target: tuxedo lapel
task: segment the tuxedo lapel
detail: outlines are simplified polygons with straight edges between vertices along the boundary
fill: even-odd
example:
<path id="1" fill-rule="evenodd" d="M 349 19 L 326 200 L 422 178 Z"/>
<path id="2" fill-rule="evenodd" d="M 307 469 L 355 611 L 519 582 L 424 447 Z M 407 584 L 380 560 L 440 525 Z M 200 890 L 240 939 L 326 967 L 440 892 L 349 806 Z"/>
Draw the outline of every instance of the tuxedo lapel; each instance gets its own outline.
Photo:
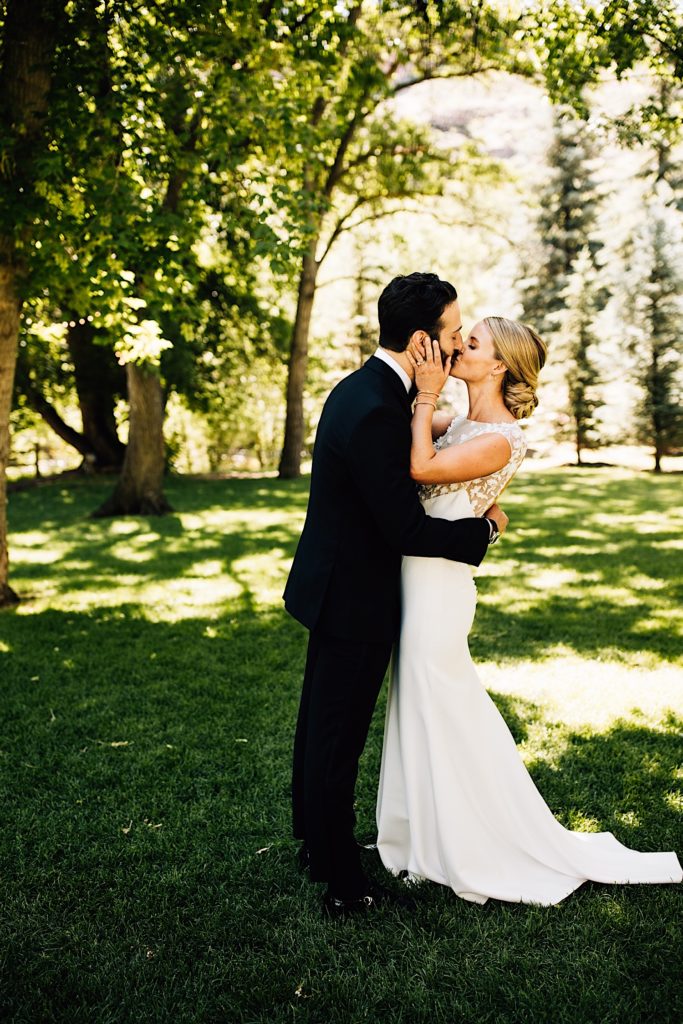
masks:
<path id="1" fill-rule="evenodd" d="M 410 392 L 406 392 L 405 386 L 397 373 L 386 363 L 372 355 L 364 365 L 363 369 L 378 375 L 390 386 L 392 392 L 401 402 L 409 410 L 416 393 L 415 385 L 411 386 Z"/>

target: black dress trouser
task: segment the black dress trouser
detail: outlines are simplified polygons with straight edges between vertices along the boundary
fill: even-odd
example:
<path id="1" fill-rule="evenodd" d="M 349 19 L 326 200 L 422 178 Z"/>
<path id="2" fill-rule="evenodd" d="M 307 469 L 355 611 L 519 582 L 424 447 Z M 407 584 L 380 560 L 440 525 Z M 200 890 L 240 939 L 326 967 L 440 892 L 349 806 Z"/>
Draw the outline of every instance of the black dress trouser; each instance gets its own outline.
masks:
<path id="1" fill-rule="evenodd" d="M 331 893 L 349 899 L 364 894 L 367 880 L 362 870 L 354 833 L 355 815 L 353 806 L 359 759 L 364 748 L 373 712 L 391 654 L 392 642 L 369 642 L 348 640 L 327 636 L 315 629 L 310 633 L 304 680 L 295 737 L 292 792 L 294 836 L 306 842 L 310 856 L 310 873 L 313 881 L 327 882 Z"/>

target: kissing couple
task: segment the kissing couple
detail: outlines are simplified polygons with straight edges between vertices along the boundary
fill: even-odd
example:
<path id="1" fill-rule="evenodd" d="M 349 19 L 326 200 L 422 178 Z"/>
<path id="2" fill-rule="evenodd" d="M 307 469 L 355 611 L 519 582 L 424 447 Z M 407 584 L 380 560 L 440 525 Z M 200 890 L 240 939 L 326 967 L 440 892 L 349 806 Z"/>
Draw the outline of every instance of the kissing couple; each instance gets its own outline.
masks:
<path id="1" fill-rule="evenodd" d="M 530 326 L 494 315 L 481 320 L 464 342 L 456 288 L 433 273 L 414 273 L 393 279 L 378 298 L 379 348 L 366 364 L 336 385 L 324 404 L 315 441 L 307 515 L 284 594 L 286 608 L 310 633 L 295 739 L 292 789 L 294 837 L 300 840 L 299 862 L 313 881 L 327 883 L 322 909 L 333 918 L 367 912 L 384 903 L 406 901 L 366 877 L 354 831 L 354 789 L 373 711 L 390 659 L 391 671 L 377 805 L 377 850 L 385 868 L 409 882 L 430 880 L 450 887 L 460 898 L 482 904 L 489 899 L 545 905 L 556 904 L 589 879 L 605 883 L 680 883 L 683 873 L 675 852 L 638 853 L 624 846 L 610 833 L 569 832 L 556 820 L 526 770 L 509 729 L 478 678 L 467 647 L 477 599 L 472 570 L 504 532 L 509 520 L 496 501 L 523 461 L 527 443 L 518 422 L 535 411 L 537 380 L 546 358 L 546 344 Z M 469 399 L 468 415 L 455 417 L 435 408 L 448 376 L 465 381 Z"/>

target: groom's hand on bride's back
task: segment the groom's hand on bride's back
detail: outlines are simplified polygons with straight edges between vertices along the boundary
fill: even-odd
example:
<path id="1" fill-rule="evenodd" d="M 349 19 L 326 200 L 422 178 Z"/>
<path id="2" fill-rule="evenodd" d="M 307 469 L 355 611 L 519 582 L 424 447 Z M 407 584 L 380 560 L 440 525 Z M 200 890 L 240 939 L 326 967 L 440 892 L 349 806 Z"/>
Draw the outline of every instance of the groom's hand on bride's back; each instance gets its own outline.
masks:
<path id="1" fill-rule="evenodd" d="M 485 517 L 493 520 L 498 527 L 499 533 L 502 535 L 505 531 L 509 522 L 509 518 L 499 505 L 494 504 L 485 512 Z"/>

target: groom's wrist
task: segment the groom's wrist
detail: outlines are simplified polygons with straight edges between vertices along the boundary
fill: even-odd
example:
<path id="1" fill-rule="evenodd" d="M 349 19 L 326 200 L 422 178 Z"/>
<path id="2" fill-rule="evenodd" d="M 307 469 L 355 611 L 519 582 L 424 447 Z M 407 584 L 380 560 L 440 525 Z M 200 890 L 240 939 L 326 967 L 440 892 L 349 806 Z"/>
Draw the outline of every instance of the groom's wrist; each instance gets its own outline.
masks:
<path id="1" fill-rule="evenodd" d="M 484 517 L 485 521 L 488 525 L 489 529 L 489 538 L 488 543 L 490 545 L 496 542 L 500 536 L 500 532 L 498 527 L 494 520 L 488 517 Z"/>

